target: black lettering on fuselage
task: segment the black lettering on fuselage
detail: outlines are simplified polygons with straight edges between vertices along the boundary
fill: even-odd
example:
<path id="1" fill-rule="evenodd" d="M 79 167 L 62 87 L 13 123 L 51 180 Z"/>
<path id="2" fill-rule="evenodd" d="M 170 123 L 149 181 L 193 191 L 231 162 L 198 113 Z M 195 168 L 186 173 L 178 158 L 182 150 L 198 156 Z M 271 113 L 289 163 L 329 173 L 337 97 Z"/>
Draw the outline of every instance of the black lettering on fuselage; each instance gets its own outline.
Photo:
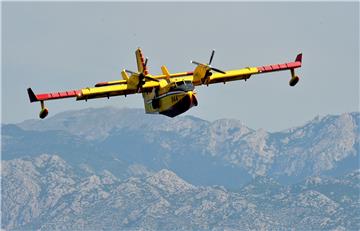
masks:
<path id="1" fill-rule="evenodd" d="M 171 99 L 172 103 L 176 103 L 178 100 L 178 96 L 176 95 L 172 96 Z"/>

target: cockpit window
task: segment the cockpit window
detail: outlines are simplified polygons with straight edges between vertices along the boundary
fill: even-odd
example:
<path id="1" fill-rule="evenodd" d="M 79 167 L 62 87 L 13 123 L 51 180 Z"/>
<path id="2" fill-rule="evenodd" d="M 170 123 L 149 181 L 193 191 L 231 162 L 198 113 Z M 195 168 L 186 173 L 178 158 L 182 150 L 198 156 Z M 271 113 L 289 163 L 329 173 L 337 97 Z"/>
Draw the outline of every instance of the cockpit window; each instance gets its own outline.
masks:
<path id="1" fill-rule="evenodd" d="M 170 90 L 174 90 L 189 91 L 193 91 L 194 89 L 194 85 L 193 87 L 192 81 L 178 81 L 180 82 L 175 82 L 174 86 L 170 88 L 172 89 Z"/>

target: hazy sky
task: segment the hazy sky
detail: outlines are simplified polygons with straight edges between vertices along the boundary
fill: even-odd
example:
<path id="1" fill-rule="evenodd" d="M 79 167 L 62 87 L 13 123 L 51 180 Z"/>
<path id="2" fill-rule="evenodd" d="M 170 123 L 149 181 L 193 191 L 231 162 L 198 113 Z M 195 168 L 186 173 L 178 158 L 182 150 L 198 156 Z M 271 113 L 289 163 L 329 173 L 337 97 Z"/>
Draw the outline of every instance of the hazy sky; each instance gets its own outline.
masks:
<path id="1" fill-rule="evenodd" d="M 148 66 L 152 74 L 161 73 L 160 66 L 166 64 L 170 72 L 192 71 L 195 67 L 189 60 L 207 62 L 212 48 L 217 50 L 212 65 L 223 70 L 293 61 L 297 53 L 303 52 L 303 67 L 296 70 L 301 79 L 295 88 L 289 87 L 290 72 L 280 72 L 255 76 L 247 82 L 242 81 L 197 88 L 199 106 L 191 109 L 184 115 L 194 115 L 210 121 L 221 118 L 233 118 L 241 120 L 249 127 L 275 131 L 302 124 L 318 115 L 337 114 L 359 110 L 359 3 L 290 3 L 286 2 L 272 3 L 249 3 L 243 2 L 221 3 L 127 3 L 121 2 L 99 3 L 19 3 L 2 3 L 2 123 L 11 123 L 33 118 L 37 119 L 40 108 L 39 104 L 29 104 L 26 88 L 31 86 L 36 93 L 77 89 L 92 86 L 97 82 L 119 79 L 122 68 L 136 70 L 134 51 L 139 45 L 149 60 Z M 77 102 L 73 99 L 50 101 L 46 104 L 50 111 L 50 116 L 62 111 L 81 108 L 110 106 L 143 108 L 142 95 L 133 95 L 126 98 L 118 97 Z"/>

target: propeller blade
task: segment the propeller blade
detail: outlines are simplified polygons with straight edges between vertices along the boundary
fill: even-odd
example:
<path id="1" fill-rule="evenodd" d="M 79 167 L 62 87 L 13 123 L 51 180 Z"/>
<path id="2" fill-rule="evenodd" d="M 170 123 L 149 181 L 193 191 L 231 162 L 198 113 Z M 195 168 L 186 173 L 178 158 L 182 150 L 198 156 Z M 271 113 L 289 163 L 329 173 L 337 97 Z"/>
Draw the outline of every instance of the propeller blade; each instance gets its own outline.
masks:
<path id="1" fill-rule="evenodd" d="M 132 75 L 137 74 L 138 74 L 138 73 L 125 69 L 125 73 L 126 72 Z"/>
<path id="2" fill-rule="evenodd" d="M 224 74 L 225 74 L 227 73 L 219 69 L 212 67 L 211 66 L 211 70 Z"/>
<path id="3" fill-rule="evenodd" d="M 144 69 L 146 69 L 147 64 L 148 60 L 147 56 L 144 63 Z"/>
<path id="4" fill-rule="evenodd" d="M 194 61 L 192 61 L 190 62 L 196 65 L 201 65 L 201 63 Z"/>
<path id="5" fill-rule="evenodd" d="M 208 65 L 212 65 L 211 64 L 214 56 L 215 50 L 212 50 L 211 57 L 210 55 L 210 60 L 208 64 Z"/>
<path id="6" fill-rule="evenodd" d="M 139 83 L 137 86 L 137 93 L 140 93 L 142 89 L 142 86 L 140 82 Z"/>
<path id="7" fill-rule="evenodd" d="M 139 77 L 139 81 L 137 85 L 137 91 L 139 94 L 142 90 L 143 84 L 145 84 L 144 78 L 146 77 L 141 73 L 142 74 L 138 74 Z"/>

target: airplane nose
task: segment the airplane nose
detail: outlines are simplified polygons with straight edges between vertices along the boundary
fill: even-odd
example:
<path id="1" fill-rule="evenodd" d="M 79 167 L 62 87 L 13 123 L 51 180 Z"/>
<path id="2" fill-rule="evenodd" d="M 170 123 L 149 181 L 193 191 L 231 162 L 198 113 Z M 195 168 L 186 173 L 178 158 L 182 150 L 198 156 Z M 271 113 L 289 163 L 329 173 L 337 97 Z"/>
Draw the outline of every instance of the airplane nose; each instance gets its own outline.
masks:
<path id="1" fill-rule="evenodd" d="M 188 92 L 188 96 L 190 100 L 190 104 L 191 108 L 192 106 L 196 106 L 198 105 L 198 101 L 197 100 L 194 92 L 190 91 Z"/>

